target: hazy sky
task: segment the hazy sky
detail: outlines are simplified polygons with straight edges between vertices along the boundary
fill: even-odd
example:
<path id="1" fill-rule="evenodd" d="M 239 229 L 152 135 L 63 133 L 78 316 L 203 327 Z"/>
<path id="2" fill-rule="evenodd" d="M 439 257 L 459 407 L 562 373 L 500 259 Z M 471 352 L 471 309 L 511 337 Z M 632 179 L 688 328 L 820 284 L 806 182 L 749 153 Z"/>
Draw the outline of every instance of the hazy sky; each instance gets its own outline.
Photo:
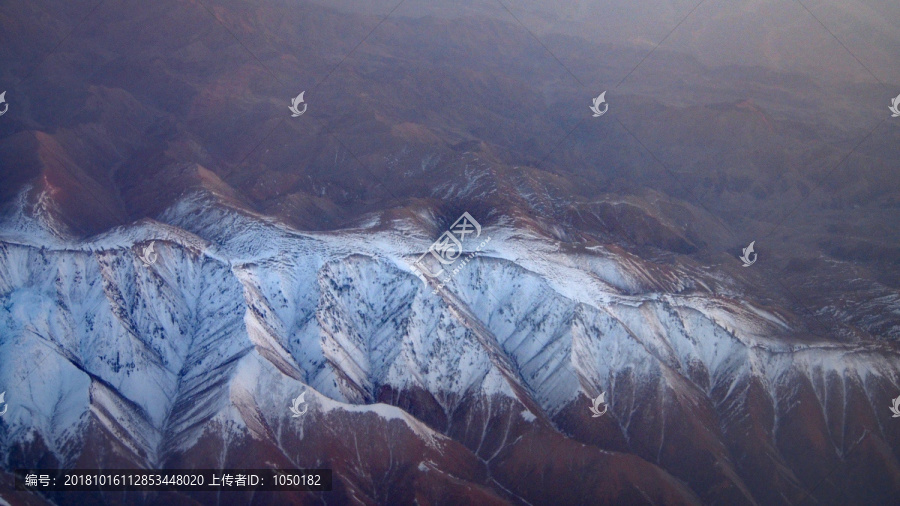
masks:
<path id="1" fill-rule="evenodd" d="M 405 0 L 395 12 L 394 16 L 459 16 L 486 15 L 515 23 L 511 13 L 531 30 L 543 37 L 553 33 L 575 35 L 595 42 L 653 47 L 665 38 L 661 48 L 691 53 L 707 65 L 752 65 L 792 72 L 811 72 L 835 78 L 873 82 L 870 71 L 885 84 L 900 84 L 900 2 L 892 0 L 802 0 L 720 0 L 511 0 L 475 0 L 443 1 Z M 398 0 L 382 0 L 363 3 L 356 0 L 336 0 L 322 3 L 361 12 L 384 14 L 397 6 Z"/>

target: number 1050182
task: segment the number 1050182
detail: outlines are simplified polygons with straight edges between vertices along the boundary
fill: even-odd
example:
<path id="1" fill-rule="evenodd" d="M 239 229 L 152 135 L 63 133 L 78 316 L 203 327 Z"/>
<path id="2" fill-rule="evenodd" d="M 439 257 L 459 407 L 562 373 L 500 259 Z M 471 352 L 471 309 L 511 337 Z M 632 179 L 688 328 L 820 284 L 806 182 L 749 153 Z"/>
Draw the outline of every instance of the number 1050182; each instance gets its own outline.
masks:
<path id="1" fill-rule="evenodd" d="M 322 485 L 322 476 L 318 474 L 295 474 L 275 473 L 274 476 L 276 486 L 293 487 L 317 487 Z"/>

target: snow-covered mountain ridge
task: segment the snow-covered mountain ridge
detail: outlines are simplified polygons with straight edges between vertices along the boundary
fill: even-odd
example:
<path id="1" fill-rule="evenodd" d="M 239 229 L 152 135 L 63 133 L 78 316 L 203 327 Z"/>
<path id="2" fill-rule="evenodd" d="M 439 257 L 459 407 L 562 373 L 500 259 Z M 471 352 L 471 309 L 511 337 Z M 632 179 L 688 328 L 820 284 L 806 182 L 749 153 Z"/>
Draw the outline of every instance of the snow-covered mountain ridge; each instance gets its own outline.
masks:
<path id="1" fill-rule="evenodd" d="M 689 267 L 656 264 L 603 245 L 572 253 L 534 234 L 500 224 L 483 229 L 490 245 L 435 296 L 425 277 L 409 264 L 428 248 L 431 238 L 409 223 L 328 233 L 303 233 L 194 195 L 158 217 L 81 242 L 40 244 L 7 224 L 0 241 L 0 372 L 10 410 L 0 422 L 6 469 L 55 462 L 60 466 L 125 464 L 145 467 L 202 465 L 201 449 L 213 438 L 222 458 L 213 465 L 226 465 L 240 445 L 266 444 L 266 462 L 334 466 L 350 490 L 382 503 L 364 483 L 369 463 L 343 464 L 335 452 L 316 448 L 308 436 L 349 420 L 404 433 L 386 442 L 417 441 L 434 454 L 435 467 L 450 469 L 440 458 L 448 447 L 486 470 L 480 484 L 504 500 L 543 503 L 540 493 L 519 482 L 526 470 L 547 465 L 533 447 L 536 436 L 563 446 L 576 443 L 624 457 L 637 456 L 637 465 L 673 482 L 647 493 L 679 502 L 779 503 L 802 497 L 859 448 L 879 457 L 872 480 L 897 470 L 898 433 L 886 408 L 900 381 L 900 361 L 895 350 L 879 344 L 839 344 L 813 339 L 795 328 L 793 316 L 732 296 L 740 288 L 725 278 L 702 277 Z M 293 396 L 309 388 L 310 413 L 298 420 L 288 410 Z M 603 390 L 610 408 L 607 416 L 592 420 L 587 406 Z M 140 254 L 151 241 L 159 258 L 148 266 Z M 889 479 L 871 492 L 875 498 L 898 484 Z M 589 473 L 575 481 L 586 487 L 593 481 Z M 430 472 L 425 463 L 413 474 Z"/>

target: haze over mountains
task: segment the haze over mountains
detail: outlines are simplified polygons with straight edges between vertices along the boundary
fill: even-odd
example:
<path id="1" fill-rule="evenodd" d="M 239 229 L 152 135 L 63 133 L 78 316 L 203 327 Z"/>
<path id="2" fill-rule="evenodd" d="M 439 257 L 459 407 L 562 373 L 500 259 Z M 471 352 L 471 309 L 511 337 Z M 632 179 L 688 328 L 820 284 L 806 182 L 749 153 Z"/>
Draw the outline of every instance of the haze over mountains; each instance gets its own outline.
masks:
<path id="1" fill-rule="evenodd" d="M 900 429 L 887 407 L 900 392 L 900 197 L 900 125 L 886 109 L 900 87 L 900 6 L 890 2 L 569 2 L 340 2 L 163 0 L 158 2 L 36 2 L 0 5 L 0 85 L 11 107 L 0 119 L 0 389 L 6 389 L 9 413 L 0 419 L 6 485 L 18 467 L 327 467 L 335 469 L 335 492 L 319 494 L 157 495 L 139 500 L 237 504 L 331 503 L 694 504 L 887 504 L 900 492 Z M 491 245 L 435 296 L 435 283 L 409 265 L 465 210 L 480 222 Z M 286 407 L 304 389 L 311 390 L 310 413 L 292 420 Z M 73 496 L 15 496 L 4 488 L 3 499 L 75 505 Z M 592 419 L 587 407 L 601 391 L 607 392 L 609 414 Z M 600 118 L 590 117 L 591 99 L 606 89 L 610 110 Z M 301 118 L 291 118 L 287 106 L 303 90 L 309 107 Z M 746 269 L 736 257 L 753 240 L 760 260 Z M 96 494 L 90 499 L 112 505 L 137 498 Z M 140 259 L 149 243 L 159 254 L 150 266 Z"/>

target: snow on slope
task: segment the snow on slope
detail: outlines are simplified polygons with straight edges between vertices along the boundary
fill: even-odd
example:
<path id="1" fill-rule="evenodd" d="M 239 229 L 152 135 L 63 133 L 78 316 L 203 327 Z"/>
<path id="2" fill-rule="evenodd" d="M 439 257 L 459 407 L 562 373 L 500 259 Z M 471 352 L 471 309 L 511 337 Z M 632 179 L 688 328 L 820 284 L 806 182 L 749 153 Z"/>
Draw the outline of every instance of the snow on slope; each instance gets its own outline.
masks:
<path id="1" fill-rule="evenodd" d="M 634 407 L 633 383 L 659 386 L 690 406 L 729 399 L 756 377 L 776 400 L 787 378 L 806 377 L 824 404 L 830 394 L 823 376 L 857 377 L 862 384 L 897 385 L 900 371 L 896 354 L 883 350 L 809 343 L 795 354 L 789 344 L 790 323 L 761 307 L 675 284 L 670 291 L 654 291 L 648 278 L 660 267 L 601 248 L 571 256 L 534 237 L 501 227 L 482 232 L 493 238 L 484 254 L 470 263 L 437 296 L 408 262 L 427 249 L 430 239 L 423 234 L 360 230 L 326 233 L 302 233 L 193 195 L 163 214 L 158 222 L 143 222 L 85 241 L 43 243 L 45 237 L 23 234 L 20 225 L 0 230 L 0 383 L 6 387 L 9 409 L 2 434 L 4 449 L 40 434 L 56 458 L 69 463 L 83 450 L 83 429 L 91 418 L 125 441 L 135 459 L 150 467 L 196 443 L 210 420 L 264 439 L 288 417 L 289 400 L 304 389 L 313 389 L 313 409 L 361 409 L 406 423 L 426 440 L 437 440 L 433 431 L 397 408 L 373 404 L 380 388 L 429 391 L 448 414 L 470 396 L 504 396 L 547 420 L 588 396 L 607 390 L 611 410 L 626 433 Z M 158 240 L 159 261 L 146 267 L 137 255 L 149 240 Z M 633 385 L 621 386 L 625 374 Z"/>

